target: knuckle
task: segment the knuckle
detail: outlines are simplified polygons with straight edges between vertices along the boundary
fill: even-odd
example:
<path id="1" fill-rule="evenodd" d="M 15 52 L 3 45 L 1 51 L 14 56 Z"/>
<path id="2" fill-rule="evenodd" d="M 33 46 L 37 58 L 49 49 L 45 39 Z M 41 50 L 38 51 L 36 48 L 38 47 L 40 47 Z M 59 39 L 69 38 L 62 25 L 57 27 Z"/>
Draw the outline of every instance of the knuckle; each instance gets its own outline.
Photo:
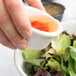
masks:
<path id="1" fill-rule="evenodd" d="M 20 8 L 20 4 L 16 2 L 15 2 L 12 0 L 8 5 L 7 3 L 7 7 L 10 9 L 13 9 Z"/>
<path id="2" fill-rule="evenodd" d="M 15 44 L 19 42 L 18 39 L 18 37 L 11 36 L 10 38 L 13 43 L 15 43 Z"/>
<path id="3" fill-rule="evenodd" d="M 8 20 L 5 13 L 1 12 L 3 13 L 0 13 L 0 24 L 6 23 Z"/>

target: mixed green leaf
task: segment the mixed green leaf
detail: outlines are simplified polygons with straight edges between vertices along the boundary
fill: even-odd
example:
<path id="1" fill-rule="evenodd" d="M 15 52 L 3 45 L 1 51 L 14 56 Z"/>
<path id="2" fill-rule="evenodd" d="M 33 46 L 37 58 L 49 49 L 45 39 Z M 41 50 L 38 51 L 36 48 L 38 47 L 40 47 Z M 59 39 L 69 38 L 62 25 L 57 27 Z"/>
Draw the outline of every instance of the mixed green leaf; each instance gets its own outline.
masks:
<path id="1" fill-rule="evenodd" d="M 44 52 L 44 54 L 42 54 L 42 51 L 45 51 L 43 50 L 37 50 L 39 51 L 35 50 L 29 50 L 27 49 L 23 50 L 22 54 L 24 59 L 24 61 L 25 69 L 28 70 L 28 76 L 76 76 L 76 37 L 70 36 L 71 35 L 62 34 L 57 37 L 51 40 L 51 48 L 50 48 Z M 28 68 L 25 67 L 29 66 L 28 67 Z"/>

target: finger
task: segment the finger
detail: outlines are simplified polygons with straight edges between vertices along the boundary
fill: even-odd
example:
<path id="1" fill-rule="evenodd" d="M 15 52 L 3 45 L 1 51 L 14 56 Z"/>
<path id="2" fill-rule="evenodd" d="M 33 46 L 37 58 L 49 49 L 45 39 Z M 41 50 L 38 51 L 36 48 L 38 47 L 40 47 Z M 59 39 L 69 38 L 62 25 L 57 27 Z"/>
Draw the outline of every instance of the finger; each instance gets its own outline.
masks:
<path id="1" fill-rule="evenodd" d="M 0 43 L 10 48 L 15 49 L 17 48 L 9 41 L 9 40 L 5 35 L 1 29 L 0 30 Z"/>
<path id="2" fill-rule="evenodd" d="M 0 0 L 0 27 L 5 34 L 12 43 L 16 48 L 22 49 L 26 48 L 27 41 L 20 36 L 13 24 L 12 21 L 11 21 L 9 16 L 5 9 L 2 1 L 4 0 Z"/>
<path id="3" fill-rule="evenodd" d="M 31 30 L 31 25 L 26 15 L 26 13 L 23 3 L 19 0 L 4 0 L 5 2 L 6 7 L 13 20 L 13 22 L 14 22 L 17 29 L 21 35 L 25 38 L 31 36 L 32 31 Z"/>
<path id="4" fill-rule="evenodd" d="M 25 0 L 29 5 L 35 7 L 44 11 L 45 11 L 45 10 L 41 2 L 41 0 Z"/>

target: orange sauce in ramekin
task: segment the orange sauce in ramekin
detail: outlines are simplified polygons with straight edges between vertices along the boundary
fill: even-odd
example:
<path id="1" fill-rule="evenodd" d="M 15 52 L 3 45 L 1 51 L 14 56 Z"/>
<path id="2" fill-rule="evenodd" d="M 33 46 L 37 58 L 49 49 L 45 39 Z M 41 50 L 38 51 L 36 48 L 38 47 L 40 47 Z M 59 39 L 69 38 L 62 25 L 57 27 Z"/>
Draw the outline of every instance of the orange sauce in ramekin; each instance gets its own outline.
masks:
<path id="1" fill-rule="evenodd" d="M 41 31 L 50 32 L 54 32 L 58 30 L 58 23 L 53 19 L 46 16 L 41 16 L 43 15 L 40 16 L 30 17 L 30 19 L 32 27 L 37 29 Z"/>

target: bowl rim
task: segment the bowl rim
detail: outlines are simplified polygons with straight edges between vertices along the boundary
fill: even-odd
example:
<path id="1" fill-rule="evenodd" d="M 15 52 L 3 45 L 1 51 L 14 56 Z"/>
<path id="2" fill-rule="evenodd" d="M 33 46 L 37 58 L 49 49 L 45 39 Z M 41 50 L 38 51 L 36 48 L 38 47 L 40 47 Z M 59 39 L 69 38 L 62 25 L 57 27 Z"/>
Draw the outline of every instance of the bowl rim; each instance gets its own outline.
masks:
<path id="1" fill-rule="evenodd" d="M 17 65 L 16 58 L 16 53 L 18 52 L 22 52 L 19 50 L 15 50 L 14 52 L 14 56 L 13 60 L 14 58 L 14 63 L 17 70 L 21 76 L 27 76 L 25 72 Z"/>

